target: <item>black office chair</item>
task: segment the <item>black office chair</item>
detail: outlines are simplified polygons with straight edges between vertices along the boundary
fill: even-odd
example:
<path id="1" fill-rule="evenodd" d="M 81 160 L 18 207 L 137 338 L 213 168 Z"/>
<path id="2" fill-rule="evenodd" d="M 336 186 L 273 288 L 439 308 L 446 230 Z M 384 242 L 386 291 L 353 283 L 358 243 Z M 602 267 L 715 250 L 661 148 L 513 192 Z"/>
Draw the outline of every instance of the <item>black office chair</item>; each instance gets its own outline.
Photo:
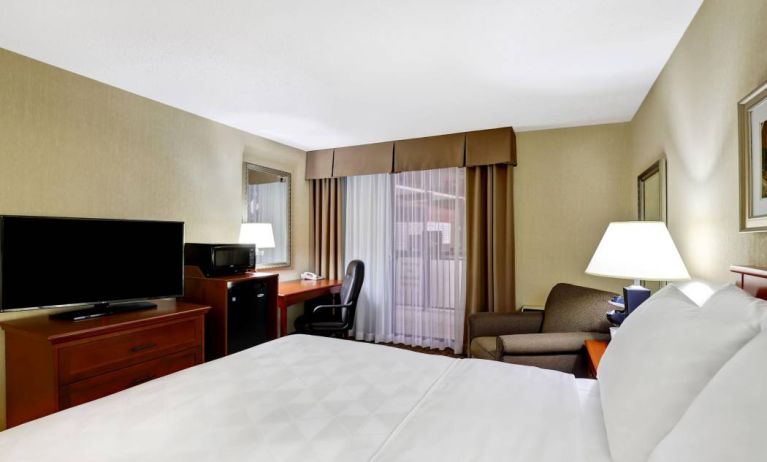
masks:
<path id="1" fill-rule="evenodd" d="M 347 267 L 340 293 L 340 304 L 315 306 L 312 312 L 298 317 L 294 324 L 297 332 L 315 335 L 332 336 L 339 335 L 345 339 L 348 331 L 354 326 L 355 315 L 357 303 L 364 279 L 364 263 L 359 260 L 352 260 Z"/>

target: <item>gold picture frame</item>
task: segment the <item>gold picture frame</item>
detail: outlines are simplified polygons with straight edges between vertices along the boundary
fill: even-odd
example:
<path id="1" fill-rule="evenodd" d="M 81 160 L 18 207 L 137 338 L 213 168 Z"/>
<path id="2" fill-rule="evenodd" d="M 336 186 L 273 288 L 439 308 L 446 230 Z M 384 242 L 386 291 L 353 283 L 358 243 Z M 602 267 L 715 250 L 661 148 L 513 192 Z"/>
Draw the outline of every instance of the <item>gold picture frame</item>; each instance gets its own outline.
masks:
<path id="1" fill-rule="evenodd" d="M 739 153 L 740 193 L 740 232 L 748 232 L 767 231 L 767 83 L 764 83 L 744 98 L 738 103 Z"/>

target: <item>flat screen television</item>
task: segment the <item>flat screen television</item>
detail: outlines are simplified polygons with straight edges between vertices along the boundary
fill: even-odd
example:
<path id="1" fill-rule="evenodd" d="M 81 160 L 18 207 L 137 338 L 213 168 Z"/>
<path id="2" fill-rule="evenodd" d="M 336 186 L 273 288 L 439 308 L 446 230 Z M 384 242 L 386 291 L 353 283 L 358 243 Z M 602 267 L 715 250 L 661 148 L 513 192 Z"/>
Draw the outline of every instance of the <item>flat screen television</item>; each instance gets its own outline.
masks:
<path id="1" fill-rule="evenodd" d="M 14 216 L 0 216 L 0 311 L 68 305 L 96 305 L 89 311 L 84 309 L 80 316 L 62 314 L 60 318 L 80 319 L 125 310 L 152 308 L 152 303 L 115 304 L 122 302 L 174 297 L 183 295 L 183 255 L 184 223 L 177 222 Z"/>

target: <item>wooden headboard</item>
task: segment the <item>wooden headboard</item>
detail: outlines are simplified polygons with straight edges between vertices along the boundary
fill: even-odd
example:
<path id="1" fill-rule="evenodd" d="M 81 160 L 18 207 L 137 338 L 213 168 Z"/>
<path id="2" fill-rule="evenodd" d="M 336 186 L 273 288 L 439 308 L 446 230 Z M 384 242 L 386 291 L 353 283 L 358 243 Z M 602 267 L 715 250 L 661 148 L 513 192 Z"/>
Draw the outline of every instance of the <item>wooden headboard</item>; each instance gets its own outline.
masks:
<path id="1" fill-rule="evenodd" d="M 745 291 L 755 297 L 767 300 L 767 268 L 754 267 L 750 266 L 732 265 L 729 270 L 737 274 L 737 279 L 736 284 Z"/>

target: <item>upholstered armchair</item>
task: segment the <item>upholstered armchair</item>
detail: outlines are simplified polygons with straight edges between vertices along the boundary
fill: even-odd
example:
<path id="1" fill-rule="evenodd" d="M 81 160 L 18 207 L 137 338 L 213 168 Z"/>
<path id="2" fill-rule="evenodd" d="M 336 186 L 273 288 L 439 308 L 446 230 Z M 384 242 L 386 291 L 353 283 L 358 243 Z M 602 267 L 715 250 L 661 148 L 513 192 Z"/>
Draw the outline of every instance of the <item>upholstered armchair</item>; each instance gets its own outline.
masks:
<path id="1" fill-rule="evenodd" d="M 604 315 L 613 308 L 608 302 L 614 294 L 595 289 L 561 283 L 554 286 L 550 292 L 543 312 L 495 313 L 480 313 L 471 315 L 469 319 L 469 356 L 562 371 L 581 377 L 586 375 L 586 360 L 583 343 L 588 339 L 609 339 L 609 324 Z"/>

